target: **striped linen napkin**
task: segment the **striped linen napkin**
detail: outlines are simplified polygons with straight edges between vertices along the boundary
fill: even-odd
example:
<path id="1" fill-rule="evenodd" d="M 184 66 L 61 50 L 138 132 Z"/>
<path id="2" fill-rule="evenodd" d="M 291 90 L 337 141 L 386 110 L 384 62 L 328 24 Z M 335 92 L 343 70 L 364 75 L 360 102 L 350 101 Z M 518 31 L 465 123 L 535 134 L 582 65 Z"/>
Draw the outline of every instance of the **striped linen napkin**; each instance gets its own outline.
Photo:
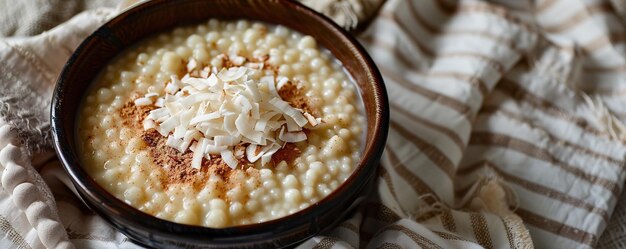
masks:
<path id="1" fill-rule="evenodd" d="M 377 188 L 363 207 L 335 228 L 302 244 L 300 248 L 590 248 L 619 248 L 625 236 L 626 202 L 614 213 L 624 182 L 626 123 L 626 33 L 625 25 L 626 4 L 616 0 L 491 0 L 388 0 L 369 27 L 359 38 L 376 62 L 384 77 L 391 103 L 391 122 L 388 142 L 381 163 Z M 0 165 L 3 170 L 0 195 L 0 248 L 137 248 L 84 207 L 66 187 L 67 180 L 46 143 L 48 101 L 56 77 L 65 59 L 84 37 L 116 12 L 109 8 L 84 13 L 44 34 L 30 38 L 0 40 L 0 117 Z M 350 14 L 333 16 L 345 26 L 352 27 L 363 15 Z M 364 3 L 356 0 L 340 0 L 341 4 Z M 612 229 L 603 235 L 606 226 Z"/>

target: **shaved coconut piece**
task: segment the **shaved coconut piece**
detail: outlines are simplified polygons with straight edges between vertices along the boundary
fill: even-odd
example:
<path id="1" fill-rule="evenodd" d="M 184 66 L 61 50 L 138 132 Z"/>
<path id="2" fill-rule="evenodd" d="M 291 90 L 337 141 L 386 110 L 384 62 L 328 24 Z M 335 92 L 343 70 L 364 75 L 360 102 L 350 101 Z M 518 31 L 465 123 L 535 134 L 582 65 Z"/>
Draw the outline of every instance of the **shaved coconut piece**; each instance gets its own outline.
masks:
<path id="1" fill-rule="evenodd" d="M 187 131 L 184 126 L 179 125 L 174 129 L 174 133 L 173 133 L 172 137 L 176 139 L 180 139 L 183 138 Z"/>
<path id="2" fill-rule="evenodd" d="M 240 105 L 242 106 L 241 111 L 241 112 L 245 113 L 251 110 L 252 110 L 252 105 L 248 98 L 247 97 L 243 95 L 240 95 L 235 98 L 235 103 Z"/>
<path id="3" fill-rule="evenodd" d="M 241 56 L 235 55 L 230 55 L 229 58 L 231 62 L 235 65 L 240 66 L 244 64 L 246 60 L 246 58 Z"/>
<path id="4" fill-rule="evenodd" d="M 267 88 L 268 87 L 269 94 L 275 97 L 279 97 L 278 93 L 276 89 L 275 80 L 274 76 L 265 76 L 260 79 L 260 82 L 266 84 Z"/>
<path id="5" fill-rule="evenodd" d="M 276 86 L 277 89 L 281 89 L 285 84 L 289 82 L 288 78 L 284 77 L 280 77 L 278 80 L 278 82 Z"/>
<path id="6" fill-rule="evenodd" d="M 209 70 L 206 66 L 200 73 L 200 76 L 203 78 L 208 78 L 210 74 L 210 70 L 209 72 L 210 68 Z"/>
<path id="7" fill-rule="evenodd" d="M 156 100 L 154 105 L 158 107 L 163 107 L 165 103 L 165 99 L 161 97 L 162 98 L 159 98 Z"/>
<path id="8" fill-rule="evenodd" d="M 207 145 L 205 149 L 205 153 L 212 154 L 220 154 L 220 153 L 228 148 L 228 146 L 218 146 L 210 144 L 208 145 Z"/>
<path id="9" fill-rule="evenodd" d="M 193 140 L 194 138 L 199 137 L 199 133 L 197 131 L 189 130 L 185 133 L 183 140 L 183 141 L 178 148 L 179 151 L 183 153 L 185 152 Z"/>
<path id="10" fill-rule="evenodd" d="M 224 69 L 217 74 L 218 78 L 225 82 L 230 82 L 234 81 L 243 77 L 248 69 L 245 67 L 233 67 L 228 69 L 229 70 Z"/>
<path id="11" fill-rule="evenodd" d="M 150 119 L 144 119 L 143 124 L 143 126 L 144 130 L 148 130 L 156 127 L 156 122 L 155 124 L 154 120 Z"/>
<path id="12" fill-rule="evenodd" d="M 307 139 L 307 138 L 306 134 L 302 131 L 298 131 L 300 132 L 284 132 L 279 135 L 279 139 L 286 142 L 290 143 L 294 143 L 303 141 Z"/>
<path id="13" fill-rule="evenodd" d="M 168 134 L 177 127 L 180 123 L 178 115 L 174 115 L 176 116 L 172 116 L 159 125 L 159 133 L 164 136 L 165 136 Z"/>
<path id="14" fill-rule="evenodd" d="M 152 93 L 148 93 L 144 95 L 145 98 L 154 99 L 154 98 L 160 96 L 156 93 L 154 93 L 150 92 Z"/>
<path id="15" fill-rule="evenodd" d="M 250 93 L 252 97 L 252 99 L 256 102 L 260 102 L 262 98 L 261 94 L 258 88 L 258 86 L 254 81 L 250 80 L 249 80 L 245 82 L 245 84 L 247 89 Z"/>
<path id="16" fill-rule="evenodd" d="M 308 113 L 309 112 L 304 112 L 303 114 L 307 119 L 311 125 L 311 126 L 315 126 L 319 123 L 315 118 L 315 117 Z"/>
<path id="17" fill-rule="evenodd" d="M 297 110 L 289 105 L 288 103 L 278 98 L 274 98 L 269 101 L 269 103 L 281 111 L 286 115 L 290 117 L 300 126 L 304 126 L 308 121 L 302 114 L 302 113 Z"/>
<path id="18" fill-rule="evenodd" d="M 168 110 L 164 108 L 158 108 L 160 109 L 151 110 L 148 116 L 148 117 L 154 120 L 160 120 L 164 118 L 168 118 L 170 116 Z"/>
<path id="19" fill-rule="evenodd" d="M 262 149 L 258 154 L 257 151 L 258 146 L 255 144 L 250 144 L 250 145 L 246 147 L 246 157 L 249 162 L 253 163 L 255 162 L 262 157 L 264 153 L 263 153 Z"/>
<path id="20" fill-rule="evenodd" d="M 231 169 L 235 169 L 237 167 L 238 163 L 238 162 L 234 156 L 232 151 L 230 150 L 223 150 L 220 154 L 222 158 L 222 159 Z"/>
<path id="21" fill-rule="evenodd" d="M 138 106 L 147 106 L 152 104 L 153 103 L 151 99 L 144 97 L 140 98 L 137 98 L 134 102 L 135 105 Z"/>
<path id="22" fill-rule="evenodd" d="M 180 86 L 176 84 L 172 83 L 168 83 L 165 88 L 165 92 L 171 94 L 173 94 L 180 90 Z"/>
<path id="23" fill-rule="evenodd" d="M 245 63 L 244 66 L 245 66 L 252 69 L 261 70 L 264 68 L 264 63 L 258 62 L 259 63 L 251 62 L 247 62 L 249 63 Z"/>
<path id="24" fill-rule="evenodd" d="M 260 117 L 260 108 L 258 103 L 254 103 L 252 104 L 251 117 L 254 119 L 259 119 Z"/>
<path id="25" fill-rule="evenodd" d="M 264 113 L 257 121 L 255 125 L 254 130 L 259 131 L 264 131 L 270 119 L 279 114 L 271 111 L 270 112 Z"/>
<path id="26" fill-rule="evenodd" d="M 261 140 L 263 136 L 263 132 L 254 131 L 254 124 L 250 122 L 250 119 L 247 114 L 243 113 L 241 114 L 240 114 L 236 120 L 235 124 L 238 130 L 242 135 L 243 136 L 249 139 L 253 142 L 258 144 L 261 143 Z"/>
<path id="27" fill-rule="evenodd" d="M 273 145 L 267 147 L 266 146 L 267 150 L 264 150 L 263 154 L 261 157 L 261 165 L 264 166 L 269 162 L 270 162 L 273 155 L 275 153 L 282 147 L 276 144 L 271 144 Z"/>
<path id="28" fill-rule="evenodd" d="M 234 115 L 228 115 L 224 117 L 224 123 L 223 121 L 224 126 L 223 127 L 225 131 L 232 134 L 237 132 L 236 124 L 236 120 L 238 116 Z"/>
<path id="29" fill-rule="evenodd" d="M 201 116 L 196 116 L 190 120 L 189 124 L 192 125 L 194 125 L 198 123 L 207 121 L 219 118 L 222 116 L 218 113 L 220 112 L 212 112 L 212 113 L 200 115 Z"/>
<path id="30" fill-rule="evenodd" d="M 240 141 L 240 137 L 230 136 L 223 136 L 219 135 L 221 136 L 216 136 L 214 137 L 215 145 L 218 146 L 233 146 L 237 145 Z"/>
<path id="31" fill-rule="evenodd" d="M 288 116 L 283 117 L 285 118 L 287 129 L 287 131 L 293 132 L 296 131 L 300 131 L 302 130 L 300 126 L 297 124 L 296 124 L 294 120 Z"/>
<path id="32" fill-rule="evenodd" d="M 207 79 L 207 83 L 210 87 L 214 87 L 218 86 L 221 82 L 219 78 L 214 74 L 211 74 Z"/>
<path id="33" fill-rule="evenodd" d="M 187 74 L 181 80 L 182 83 L 190 85 L 199 90 L 203 90 L 207 88 L 209 86 L 208 83 L 208 79 L 199 78 L 191 77 L 191 76 Z"/>
<path id="34" fill-rule="evenodd" d="M 196 169 L 200 169 L 201 167 L 202 159 L 204 156 L 204 151 L 207 145 L 207 139 L 205 138 L 201 138 L 199 141 L 199 149 L 197 144 L 192 160 L 192 164 L 191 166 Z"/>
<path id="35" fill-rule="evenodd" d="M 192 59 L 191 58 L 186 66 L 187 71 L 190 72 L 196 69 L 198 65 L 197 61 L 193 58 Z"/>

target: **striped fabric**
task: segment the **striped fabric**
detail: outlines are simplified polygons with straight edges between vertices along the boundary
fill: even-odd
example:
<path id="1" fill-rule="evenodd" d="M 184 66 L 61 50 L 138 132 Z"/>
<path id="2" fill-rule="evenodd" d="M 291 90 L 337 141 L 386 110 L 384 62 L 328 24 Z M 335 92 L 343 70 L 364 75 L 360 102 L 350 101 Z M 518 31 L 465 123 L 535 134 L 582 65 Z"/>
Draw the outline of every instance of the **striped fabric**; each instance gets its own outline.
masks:
<path id="1" fill-rule="evenodd" d="M 506 1 L 399 0 L 388 2 L 378 17 L 361 39 L 381 70 L 391 99 L 391 130 L 382 163 L 377 194 L 361 212 L 326 235 L 310 241 L 302 247 L 337 248 L 344 246 L 378 248 L 588 248 L 594 247 L 609 222 L 624 182 L 625 133 L 621 123 L 626 117 L 622 93 L 626 61 L 624 55 L 624 23 L 610 1 L 586 0 Z"/>
<path id="2" fill-rule="evenodd" d="M 383 74 L 391 102 L 391 118 L 389 138 L 383 155 L 376 189 L 362 207 L 336 227 L 303 243 L 299 248 L 590 248 L 621 248 L 626 234 L 626 198 L 621 198 L 625 174 L 626 138 L 626 66 L 626 2 L 617 0 L 388 0 L 381 11 L 359 39 L 373 57 Z M 68 180 L 51 154 L 29 154 L 29 144 L 14 144 L 17 137 L 36 142 L 40 129 L 47 129 L 45 118 L 38 118 L 46 108 L 19 105 L 31 97 L 44 107 L 61 64 L 83 37 L 114 13 L 111 8 L 82 14 L 49 32 L 32 38 L 0 40 L 0 83 L 10 87 L 0 88 L 0 111 L 17 110 L 21 116 L 3 115 L 0 119 L 0 167 L 2 171 L 0 197 L 0 248 L 138 248 L 85 208 L 63 184 Z M 357 0 L 343 0 L 344 5 Z M 20 128 L 36 132 L 20 132 Z M 23 160 L 27 154 L 33 160 Z M 52 229 L 61 225 L 66 229 Z"/>

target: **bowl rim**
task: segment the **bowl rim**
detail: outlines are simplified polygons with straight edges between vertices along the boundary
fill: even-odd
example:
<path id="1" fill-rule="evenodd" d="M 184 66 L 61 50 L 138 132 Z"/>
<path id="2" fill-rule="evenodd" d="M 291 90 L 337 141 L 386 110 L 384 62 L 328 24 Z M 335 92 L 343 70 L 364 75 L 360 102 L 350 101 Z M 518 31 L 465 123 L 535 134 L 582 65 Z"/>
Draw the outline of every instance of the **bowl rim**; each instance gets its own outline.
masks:
<path id="1" fill-rule="evenodd" d="M 389 107 L 387 95 L 382 76 L 369 55 L 358 41 L 349 33 L 325 16 L 297 2 L 288 0 L 272 0 L 295 11 L 307 15 L 337 37 L 353 48 L 351 52 L 357 56 L 356 60 L 365 65 L 365 69 L 371 82 L 366 83 L 373 86 L 376 111 L 374 117 L 366 116 L 367 119 L 373 118 L 375 122 L 373 131 L 368 129 L 367 133 L 374 133 L 371 146 L 365 146 L 361 159 L 349 177 L 327 196 L 303 209 L 289 215 L 259 223 L 254 223 L 221 228 L 215 228 L 177 223 L 145 213 L 119 199 L 99 185 L 83 168 L 78 157 L 78 152 L 71 149 L 70 144 L 76 141 L 69 141 L 64 128 L 64 121 L 62 113 L 63 99 L 67 97 L 66 88 L 72 85 L 67 78 L 69 73 L 77 67 L 75 63 L 77 59 L 86 49 L 87 44 L 96 38 L 97 34 L 115 23 L 132 17 L 166 2 L 168 0 L 155 0 L 144 2 L 124 11 L 100 26 L 94 32 L 84 39 L 65 64 L 54 89 L 50 114 L 51 126 L 53 137 L 54 149 L 71 181 L 78 190 L 80 199 L 87 197 L 97 201 L 97 205 L 106 205 L 102 207 L 91 207 L 90 201 L 84 202 L 106 220 L 110 216 L 99 208 L 130 214 L 139 218 L 131 220 L 120 217 L 134 226 L 144 229 L 155 229 L 162 234 L 167 234 L 173 236 L 191 236 L 195 234 L 216 235 L 203 239 L 212 241 L 237 234 L 244 236 L 255 236 L 259 234 L 271 232 L 279 225 L 291 222 L 296 218 L 297 223 L 289 227 L 295 227 L 303 222 L 316 218 L 321 212 L 320 207 L 330 208 L 331 200 L 354 193 L 348 193 L 350 185 L 356 185 L 361 189 L 365 187 L 366 181 L 357 182 L 358 178 L 364 180 L 367 172 L 376 169 L 387 139 L 389 123 Z M 75 122 L 78 113 L 69 115 L 73 118 L 71 127 L 75 128 Z M 269 21 L 274 25 L 286 25 Z"/>

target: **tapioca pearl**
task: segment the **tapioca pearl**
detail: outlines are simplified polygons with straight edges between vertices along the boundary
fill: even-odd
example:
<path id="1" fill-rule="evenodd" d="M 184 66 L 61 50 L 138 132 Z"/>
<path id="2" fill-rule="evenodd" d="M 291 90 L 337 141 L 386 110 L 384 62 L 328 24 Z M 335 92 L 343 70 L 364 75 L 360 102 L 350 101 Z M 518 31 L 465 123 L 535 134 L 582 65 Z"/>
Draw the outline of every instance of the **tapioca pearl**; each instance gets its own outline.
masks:
<path id="1" fill-rule="evenodd" d="M 336 156 L 336 155 L 345 153 L 347 151 L 346 144 L 344 139 L 336 135 L 330 138 L 328 142 L 324 148 L 322 153 L 327 154 L 332 157 Z"/>
<path id="2" fill-rule="evenodd" d="M 324 65 L 325 67 L 325 62 L 318 58 L 315 58 L 311 60 L 308 65 L 309 65 L 311 70 L 315 71 L 320 70 Z"/>
<path id="3" fill-rule="evenodd" d="M 283 188 L 294 188 L 298 187 L 299 184 L 297 179 L 294 175 L 290 174 L 283 178 L 282 183 Z"/>
<path id="4" fill-rule="evenodd" d="M 192 53 L 191 49 L 189 47 L 185 46 L 178 46 L 175 51 L 181 58 L 187 58 L 191 57 Z"/>
<path id="5" fill-rule="evenodd" d="M 318 170 L 312 169 L 308 169 L 305 174 L 305 182 L 304 180 L 305 185 L 310 186 L 314 186 L 318 181 L 320 177 L 320 173 Z"/>
<path id="6" fill-rule="evenodd" d="M 166 52 L 163 56 L 161 62 L 161 71 L 171 74 L 176 74 L 182 70 L 183 68 L 183 62 L 181 57 L 179 54 L 172 52 Z"/>
<path id="7" fill-rule="evenodd" d="M 224 200 L 217 198 L 215 198 L 210 201 L 210 207 L 211 209 L 215 209 L 226 210 L 227 206 Z"/>
<path id="8" fill-rule="evenodd" d="M 348 164 L 340 164 L 340 168 L 339 166 L 341 172 L 344 173 L 350 173 L 352 170 L 352 166 Z"/>
<path id="9" fill-rule="evenodd" d="M 212 209 L 206 214 L 205 221 L 205 225 L 212 227 L 223 227 L 227 225 L 228 225 L 228 218 L 224 210 L 218 209 Z"/>
<path id="10" fill-rule="evenodd" d="M 307 171 L 305 170 L 308 170 L 308 165 L 304 163 L 296 163 L 295 166 L 296 170 L 301 174 Z"/>
<path id="11" fill-rule="evenodd" d="M 198 45 L 203 45 L 205 41 L 201 36 L 197 34 L 193 34 L 186 39 L 185 44 L 189 47 L 194 47 Z"/>
<path id="12" fill-rule="evenodd" d="M 102 175 L 102 179 L 106 182 L 111 182 L 111 183 L 119 180 L 119 175 L 120 177 L 119 171 L 112 169 L 111 169 L 104 171 L 104 173 Z"/>
<path id="13" fill-rule="evenodd" d="M 314 196 L 315 192 L 315 189 L 311 186 L 307 186 L 303 188 L 302 193 L 303 197 L 307 199 L 309 199 Z"/>
<path id="14" fill-rule="evenodd" d="M 215 57 L 212 59 L 211 58 L 210 65 L 214 67 L 219 68 L 223 67 L 223 60 L 221 58 Z"/>
<path id="15" fill-rule="evenodd" d="M 283 26 L 279 25 L 274 28 L 274 34 L 281 37 L 285 37 L 285 38 L 289 36 L 290 34 L 291 33 L 289 29 Z"/>
<path id="16" fill-rule="evenodd" d="M 93 153 L 93 159 L 96 164 L 102 164 L 108 159 L 108 155 L 105 152 L 101 151 L 97 151 Z M 100 147 L 98 146 L 93 146 L 96 147 Z"/>
<path id="17" fill-rule="evenodd" d="M 256 41 L 259 40 L 259 39 L 261 35 L 259 31 L 255 29 L 249 29 L 245 31 L 243 37 L 243 41 L 247 43 L 251 43 Z"/>
<path id="18" fill-rule="evenodd" d="M 277 186 L 276 181 L 275 181 L 272 179 L 266 179 L 268 180 L 264 180 L 262 184 L 263 188 L 268 189 L 269 189 L 273 188 Z"/>
<path id="19" fill-rule="evenodd" d="M 294 188 L 289 188 L 291 189 L 287 189 L 284 194 L 284 199 L 293 205 L 293 204 L 297 204 L 301 202 L 301 195 L 300 191 Z"/>
<path id="20" fill-rule="evenodd" d="M 207 23 L 208 27 L 211 29 L 218 29 L 216 28 L 220 27 L 221 23 L 219 20 L 215 19 L 210 19 Z"/>
<path id="21" fill-rule="evenodd" d="M 323 93 L 323 98 L 325 101 L 332 102 L 336 100 L 337 94 L 333 89 L 325 89 Z"/>
<path id="22" fill-rule="evenodd" d="M 100 88 L 98 91 L 97 98 L 98 96 L 98 101 L 101 103 L 110 101 L 113 97 L 114 95 L 112 91 L 110 89 L 106 88 Z"/>
<path id="23" fill-rule="evenodd" d="M 224 53 L 228 49 L 232 42 L 231 40 L 227 38 L 221 37 L 216 42 L 217 47 L 220 51 L 224 51 Z"/>
<path id="24" fill-rule="evenodd" d="M 298 51 L 294 49 L 289 49 L 284 53 L 283 57 L 283 61 L 284 59 L 285 63 L 294 63 L 298 61 L 299 61 L 299 55 L 300 57 L 299 51 Z"/>
<path id="25" fill-rule="evenodd" d="M 177 212 L 174 218 L 174 221 L 178 223 L 187 224 L 193 225 L 197 223 L 198 219 L 198 218 L 195 213 L 189 210 L 179 210 L 181 211 Z"/>
<path id="26" fill-rule="evenodd" d="M 282 38 L 275 35 L 270 34 L 265 37 L 265 46 L 269 48 L 275 48 L 284 43 L 284 41 Z"/>
<path id="27" fill-rule="evenodd" d="M 269 194 L 273 200 L 274 200 L 278 201 L 282 199 L 282 195 L 283 191 L 279 188 L 273 188 L 269 190 Z"/>
<path id="28" fill-rule="evenodd" d="M 260 197 L 260 200 L 262 204 L 266 205 L 272 202 L 272 200 L 271 195 L 264 195 Z"/>
<path id="29" fill-rule="evenodd" d="M 321 66 L 318 70 L 318 73 L 321 75 L 326 77 L 330 74 L 331 70 L 329 66 L 325 65 Z"/>
<path id="30" fill-rule="evenodd" d="M 128 139 L 128 143 L 125 149 L 127 151 L 134 152 L 140 149 L 144 146 L 144 141 L 137 137 L 134 137 L 129 140 Z"/>
<path id="31" fill-rule="evenodd" d="M 193 50 L 193 58 L 194 58 L 198 61 L 205 62 L 203 61 L 208 61 L 211 57 L 209 53 L 204 46 L 196 46 Z"/>
<path id="32" fill-rule="evenodd" d="M 199 202 L 204 203 L 209 203 L 211 199 L 213 199 L 217 197 L 215 194 L 215 191 L 214 191 L 209 188 L 204 187 L 198 194 L 197 197 Z"/>
<path id="33" fill-rule="evenodd" d="M 135 162 L 139 165 L 150 165 L 151 161 L 152 161 L 150 155 L 145 151 L 141 151 L 136 155 L 135 160 Z"/>
<path id="34" fill-rule="evenodd" d="M 134 172 L 131 177 L 130 180 L 132 182 L 139 185 L 144 184 L 146 183 L 147 179 L 145 174 L 141 172 Z"/>
<path id="35" fill-rule="evenodd" d="M 248 191 L 250 191 L 257 188 L 259 185 L 260 184 L 257 178 L 255 177 L 251 177 L 247 179 L 246 178 L 245 185 L 245 189 Z"/>
<path id="36" fill-rule="evenodd" d="M 251 213 L 255 213 L 259 208 L 259 203 L 255 200 L 248 200 L 245 205 L 245 209 L 249 212 Z"/>
<path id="37" fill-rule="evenodd" d="M 243 54 L 247 52 L 246 47 L 247 46 L 240 41 L 234 41 L 230 46 L 228 50 L 230 54 Z"/>
<path id="38" fill-rule="evenodd" d="M 210 32 L 206 34 L 204 38 L 205 38 L 206 42 L 211 43 L 218 41 L 219 38 L 221 38 L 220 34 L 218 32 L 214 31 L 210 31 Z"/>
<path id="39" fill-rule="evenodd" d="M 350 127 L 351 132 L 354 134 L 360 134 L 364 131 L 363 130 L 361 126 L 354 126 Z"/>
<path id="40" fill-rule="evenodd" d="M 273 172 L 269 169 L 262 169 L 258 172 L 260 173 L 261 180 L 266 180 L 273 179 Z"/>
<path id="41" fill-rule="evenodd" d="M 290 78 L 291 77 L 293 73 L 292 69 L 289 65 L 283 64 L 284 65 L 280 65 L 278 71 L 279 75 Z"/>
<path id="42" fill-rule="evenodd" d="M 120 160 L 120 164 L 126 167 L 129 167 L 133 162 L 135 157 L 134 155 L 130 155 L 126 154 L 127 155 L 123 155 Z"/>
<path id="43" fill-rule="evenodd" d="M 243 204 L 239 202 L 233 202 L 229 207 L 229 212 L 231 217 L 236 218 L 237 218 L 243 215 L 245 210 L 245 208 Z"/>
<path id="44" fill-rule="evenodd" d="M 243 190 L 240 186 L 236 186 L 236 187 L 227 191 L 226 194 L 227 198 L 232 201 L 243 201 L 245 194 Z"/>
<path id="45" fill-rule="evenodd" d="M 338 135 L 345 140 L 346 140 L 350 139 L 352 134 L 350 130 L 345 128 L 341 128 L 338 132 Z"/>
<path id="46" fill-rule="evenodd" d="M 298 49 L 302 50 L 316 48 L 317 45 L 315 40 L 313 37 L 306 35 L 307 36 L 303 36 L 298 42 L 298 46 L 297 44 Z"/>
<path id="47" fill-rule="evenodd" d="M 143 197 L 143 192 L 140 188 L 135 186 L 132 186 L 125 191 L 124 192 L 124 199 L 132 205 L 136 205 L 140 203 L 142 201 Z"/>

